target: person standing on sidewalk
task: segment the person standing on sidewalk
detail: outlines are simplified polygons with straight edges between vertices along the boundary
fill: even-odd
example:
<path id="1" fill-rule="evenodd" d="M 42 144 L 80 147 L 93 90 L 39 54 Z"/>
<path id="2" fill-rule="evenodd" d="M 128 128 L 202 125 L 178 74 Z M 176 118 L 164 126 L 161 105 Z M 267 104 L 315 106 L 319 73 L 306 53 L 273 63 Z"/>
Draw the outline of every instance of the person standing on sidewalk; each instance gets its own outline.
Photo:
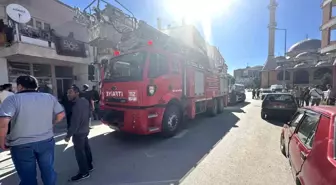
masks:
<path id="1" fill-rule="evenodd" d="M 319 85 L 316 85 L 315 88 L 314 88 L 310 90 L 311 102 L 311 106 L 315 106 L 313 105 L 319 106 L 321 102 L 324 98 L 324 94 L 322 90 L 321 90 Z"/>
<path id="2" fill-rule="evenodd" d="M 73 101 L 74 103 L 72 110 L 71 123 L 70 127 L 65 138 L 65 142 L 70 142 L 69 141 L 72 136 L 72 141 L 74 146 L 75 154 L 76 159 L 79 167 L 79 172 L 68 181 L 77 181 L 85 179 L 91 176 L 89 172 L 93 170 L 91 149 L 89 145 L 88 136 L 90 130 L 89 125 L 89 121 L 90 109 L 89 102 L 83 97 L 79 97 L 80 91 L 78 87 L 72 86 L 68 91 L 68 96 L 69 100 Z"/>
<path id="3" fill-rule="evenodd" d="M 37 177 L 36 164 L 39 166 L 42 180 L 44 185 L 56 185 L 57 176 L 54 170 L 54 151 L 55 145 L 53 129 L 53 124 L 61 121 L 65 115 L 63 108 L 58 101 L 53 95 L 45 93 L 40 93 L 37 91 L 38 83 L 35 77 L 27 75 L 21 76 L 16 79 L 18 93 L 8 97 L 4 101 L 1 105 L 0 110 L 0 148 L 4 150 L 9 148 L 15 168 L 21 181 L 19 185 L 37 185 L 36 175 Z M 8 125 L 11 120 L 11 133 L 6 137 Z"/>

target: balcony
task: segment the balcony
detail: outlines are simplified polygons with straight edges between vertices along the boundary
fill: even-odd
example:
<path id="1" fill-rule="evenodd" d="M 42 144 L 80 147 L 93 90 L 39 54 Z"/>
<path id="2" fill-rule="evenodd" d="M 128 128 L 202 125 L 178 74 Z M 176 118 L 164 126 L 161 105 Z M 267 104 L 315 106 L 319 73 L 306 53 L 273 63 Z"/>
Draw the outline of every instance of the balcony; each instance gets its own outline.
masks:
<path id="1" fill-rule="evenodd" d="M 43 58 L 68 62 L 73 62 L 77 63 L 88 64 L 92 62 L 92 58 L 90 54 L 90 46 L 87 44 L 76 40 L 72 38 L 68 37 L 57 36 L 57 33 L 54 33 L 53 30 L 48 31 L 40 29 L 36 29 L 29 26 L 21 25 L 19 29 L 19 34 L 16 34 L 15 31 L 7 31 L 6 36 L 7 38 L 14 37 L 8 42 L 1 42 L 4 46 L 0 51 L 0 57 L 9 58 L 15 56 L 22 56 Z M 12 36 L 9 35 L 13 32 Z M 10 27 L 9 30 L 13 30 Z"/>
<path id="2" fill-rule="evenodd" d="M 328 28 L 332 29 L 336 29 L 336 17 L 331 17 L 331 19 L 327 22 L 322 25 L 320 29 L 321 31 L 327 29 Z"/>

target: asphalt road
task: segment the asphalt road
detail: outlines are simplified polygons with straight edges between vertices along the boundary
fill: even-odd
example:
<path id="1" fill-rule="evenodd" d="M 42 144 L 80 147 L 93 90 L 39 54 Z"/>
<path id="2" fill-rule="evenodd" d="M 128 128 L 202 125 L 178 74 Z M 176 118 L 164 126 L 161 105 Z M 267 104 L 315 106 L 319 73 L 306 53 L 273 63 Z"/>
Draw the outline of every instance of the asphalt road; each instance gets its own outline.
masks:
<path id="1" fill-rule="evenodd" d="M 251 99 L 251 103 L 246 103 L 228 108 L 224 113 L 215 117 L 200 116 L 195 120 L 185 123 L 184 128 L 178 135 L 169 139 L 163 139 L 155 135 L 151 136 L 122 136 L 102 125 L 96 125 L 90 134 L 90 142 L 93 154 L 95 169 L 90 178 L 75 184 L 84 185 L 169 185 L 182 183 L 190 185 L 205 184 L 223 185 L 227 184 L 290 185 L 294 183 L 289 171 L 288 163 L 279 151 L 279 135 L 281 127 L 261 120 L 260 115 L 260 101 Z M 78 171 L 74 155 L 72 144 L 66 145 L 62 140 L 64 136 L 61 129 L 57 129 L 56 140 L 56 156 L 55 167 L 58 174 L 58 184 L 62 185 L 69 184 L 66 180 Z M 13 185 L 18 184 L 18 178 L 16 174 L 8 151 L 0 153 L 0 185 Z"/>

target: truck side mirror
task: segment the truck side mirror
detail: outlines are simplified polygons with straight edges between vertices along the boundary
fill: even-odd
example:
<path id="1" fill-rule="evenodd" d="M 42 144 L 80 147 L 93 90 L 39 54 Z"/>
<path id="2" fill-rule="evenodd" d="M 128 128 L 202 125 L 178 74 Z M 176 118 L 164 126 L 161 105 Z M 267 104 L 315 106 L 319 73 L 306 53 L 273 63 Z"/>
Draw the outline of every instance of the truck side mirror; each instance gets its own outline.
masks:
<path id="1" fill-rule="evenodd" d="M 95 66 L 92 64 L 91 63 L 88 67 L 88 80 L 92 81 L 95 80 Z"/>

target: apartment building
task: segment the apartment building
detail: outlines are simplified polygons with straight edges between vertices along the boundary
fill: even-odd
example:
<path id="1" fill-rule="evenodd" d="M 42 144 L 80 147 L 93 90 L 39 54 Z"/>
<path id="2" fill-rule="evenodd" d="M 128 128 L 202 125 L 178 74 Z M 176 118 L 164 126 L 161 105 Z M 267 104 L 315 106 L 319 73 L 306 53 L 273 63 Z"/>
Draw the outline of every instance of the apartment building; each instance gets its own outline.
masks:
<path id="1" fill-rule="evenodd" d="M 321 49 L 321 53 L 323 54 L 327 53 L 334 52 L 336 51 L 336 40 L 332 40 L 336 38 L 336 31 L 336 1 L 330 0 L 323 0 L 321 5 L 323 17 L 322 18 L 322 23 L 321 28 L 322 34 Z"/>
<path id="2" fill-rule="evenodd" d="M 73 20 L 75 13 L 73 8 L 57 0 L 0 0 L 0 17 L 11 30 L 14 27 L 12 22 L 6 14 L 5 10 L 7 5 L 12 3 L 19 4 L 26 8 L 31 15 L 32 19 L 26 24 L 20 24 L 18 33 L 13 32 L 14 36 L 12 42 L 1 43 L 0 56 L 0 83 L 6 83 L 11 82 L 15 86 L 15 80 L 19 75 L 24 74 L 34 75 L 38 80 L 41 86 L 45 87 L 51 93 L 59 97 L 65 93 L 67 88 L 74 84 L 80 85 L 88 83 L 87 74 L 87 67 L 89 63 L 93 62 L 92 49 L 87 43 L 89 38 L 87 29 Z"/>

